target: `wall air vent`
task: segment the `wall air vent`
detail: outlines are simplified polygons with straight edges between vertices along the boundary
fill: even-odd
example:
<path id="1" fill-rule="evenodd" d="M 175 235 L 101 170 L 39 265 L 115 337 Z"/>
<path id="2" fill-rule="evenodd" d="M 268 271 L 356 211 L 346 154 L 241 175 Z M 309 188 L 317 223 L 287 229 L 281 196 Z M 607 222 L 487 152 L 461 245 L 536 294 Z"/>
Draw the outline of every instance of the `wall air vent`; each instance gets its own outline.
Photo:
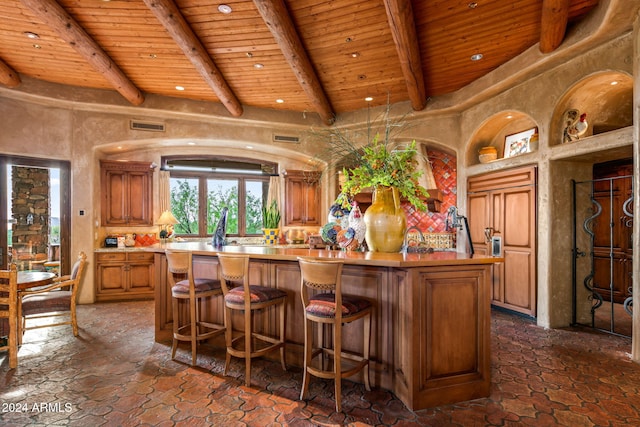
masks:
<path id="1" fill-rule="evenodd" d="M 290 143 L 298 143 L 300 142 L 300 138 L 296 136 L 285 135 L 281 135 L 273 134 L 273 141 L 275 142 Z"/>
<path id="2" fill-rule="evenodd" d="M 145 122 L 137 120 L 130 120 L 130 128 L 133 130 L 149 131 L 156 132 L 165 132 L 165 127 L 164 123 Z"/>

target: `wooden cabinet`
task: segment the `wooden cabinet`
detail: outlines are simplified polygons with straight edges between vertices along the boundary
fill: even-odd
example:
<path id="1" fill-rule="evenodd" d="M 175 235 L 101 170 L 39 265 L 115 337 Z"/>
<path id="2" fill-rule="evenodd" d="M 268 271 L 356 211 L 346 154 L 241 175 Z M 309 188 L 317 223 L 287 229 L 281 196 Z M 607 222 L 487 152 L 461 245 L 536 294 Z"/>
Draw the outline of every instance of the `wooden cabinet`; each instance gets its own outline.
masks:
<path id="1" fill-rule="evenodd" d="M 312 226 L 321 225 L 321 203 L 319 182 L 320 172 L 302 171 L 285 171 L 285 205 L 284 226 Z"/>
<path id="2" fill-rule="evenodd" d="M 633 167 L 632 160 L 610 162 L 594 165 L 593 174 L 593 197 L 602 210 L 600 215 L 595 218 L 593 222 L 594 241 L 593 252 L 594 269 L 593 288 L 606 300 L 612 300 L 618 303 L 623 303 L 626 298 L 631 295 L 632 279 L 632 261 L 633 257 L 632 234 L 632 203 L 628 203 L 625 210 L 625 202 L 631 200 L 632 194 L 632 181 Z"/>
<path id="3" fill-rule="evenodd" d="M 153 169 L 151 163 L 143 162 L 131 162 L 101 161 L 101 220 L 103 226 L 110 226 L 153 225 L 152 218 L 153 207 L 152 202 Z"/>
<path id="4" fill-rule="evenodd" d="M 154 254 L 150 252 L 98 252 L 96 256 L 95 276 L 96 290 L 96 301 L 147 299 L 154 298 L 155 281 L 154 276 Z"/>
<path id="5" fill-rule="evenodd" d="M 536 238 L 537 229 L 536 212 L 536 167 L 526 167 L 517 169 L 491 173 L 468 178 L 468 218 L 471 237 L 476 254 L 492 254 L 491 237 L 495 236 L 501 238 L 503 263 L 495 265 L 492 289 L 492 304 L 534 317 L 536 316 L 536 269 L 537 265 Z"/>

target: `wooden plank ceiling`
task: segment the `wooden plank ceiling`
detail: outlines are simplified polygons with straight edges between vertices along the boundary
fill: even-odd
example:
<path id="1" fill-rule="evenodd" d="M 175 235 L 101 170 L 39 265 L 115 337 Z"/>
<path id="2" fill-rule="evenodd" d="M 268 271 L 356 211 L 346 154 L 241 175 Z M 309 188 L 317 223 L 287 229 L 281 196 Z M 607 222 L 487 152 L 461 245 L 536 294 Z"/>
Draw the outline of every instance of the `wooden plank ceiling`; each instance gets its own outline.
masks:
<path id="1" fill-rule="evenodd" d="M 244 106 L 317 113 L 328 124 L 336 114 L 365 108 L 369 96 L 371 106 L 407 101 L 417 110 L 423 109 L 428 98 L 453 92 L 472 82 L 538 43 L 543 53 L 551 52 L 561 44 L 568 27 L 579 23 L 598 4 L 598 0 L 412 0 L 234 0 L 215 2 L 208 0 L 5 0 L 0 2 L 0 83 L 9 87 L 19 87 L 22 76 L 76 86 L 116 90 L 133 105 L 141 105 L 146 93 L 223 103 L 232 116 L 242 116 Z M 230 8 L 231 13 L 221 13 L 218 8 L 222 3 Z M 483 56 L 478 62 L 470 59 L 477 53 Z"/>

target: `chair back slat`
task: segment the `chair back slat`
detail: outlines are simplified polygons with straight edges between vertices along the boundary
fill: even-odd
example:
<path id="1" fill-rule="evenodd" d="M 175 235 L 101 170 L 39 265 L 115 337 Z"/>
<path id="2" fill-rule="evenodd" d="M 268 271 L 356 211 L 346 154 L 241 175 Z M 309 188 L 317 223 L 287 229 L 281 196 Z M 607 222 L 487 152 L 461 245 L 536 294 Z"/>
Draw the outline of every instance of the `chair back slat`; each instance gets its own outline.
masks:
<path id="1" fill-rule="evenodd" d="M 8 337 L 6 345 L 0 347 L 0 351 L 9 351 L 9 367 L 12 369 L 17 367 L 17 355 L 18 339 L 17 335 L 18 331 L 17 324 L 18 319 L 17 272 L 16 264 L 11 264 L 10 270 L 0 270 L 0 336 L 6 335 Z"/>

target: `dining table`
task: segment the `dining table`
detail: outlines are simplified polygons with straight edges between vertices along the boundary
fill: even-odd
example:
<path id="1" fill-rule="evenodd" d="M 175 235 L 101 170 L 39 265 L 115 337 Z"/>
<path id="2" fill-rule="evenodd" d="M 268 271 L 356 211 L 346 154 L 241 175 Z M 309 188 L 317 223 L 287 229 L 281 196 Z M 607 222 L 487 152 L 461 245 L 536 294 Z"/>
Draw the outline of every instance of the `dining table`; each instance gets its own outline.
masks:
<path id="1" fill-rule="evenodd" d="M 51 284 L 56 276 L 56 274 L 51 272 L 41 271 L 19 271 L 17 275 L 18 291 L 23 291 L 34 288 Z"/>

